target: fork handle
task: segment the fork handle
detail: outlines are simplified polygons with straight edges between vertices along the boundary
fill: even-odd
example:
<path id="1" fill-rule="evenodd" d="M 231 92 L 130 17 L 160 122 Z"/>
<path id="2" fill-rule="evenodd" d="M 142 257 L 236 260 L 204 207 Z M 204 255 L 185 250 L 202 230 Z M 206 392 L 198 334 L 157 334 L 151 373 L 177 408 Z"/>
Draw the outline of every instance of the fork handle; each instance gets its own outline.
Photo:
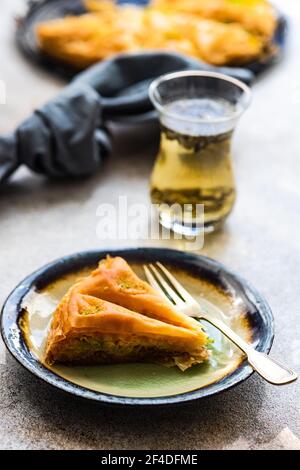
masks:
<path id="1" fill-rule="evenodd" d="M 249 363 L 255 371 L 259 373 L 264 379 L 273 384 L 278 385 L 286 384 L 292 382 L 297 379 L 297 375 L 295 372 L 271 358 L 266 354 L 256 350 L 245 341 L 223 322 L 214 318 L 213 319 L 205 317 L 206 320 L 218 329 L 229 339 L 246 354 Z"/>

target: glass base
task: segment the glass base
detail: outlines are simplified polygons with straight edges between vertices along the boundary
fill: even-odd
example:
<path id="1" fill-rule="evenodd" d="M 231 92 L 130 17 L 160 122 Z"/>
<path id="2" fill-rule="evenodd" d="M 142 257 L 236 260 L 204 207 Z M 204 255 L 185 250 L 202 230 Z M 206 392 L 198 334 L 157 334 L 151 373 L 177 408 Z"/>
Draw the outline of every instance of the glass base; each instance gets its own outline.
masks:
<path id="1" fill-rule="evenodd" d="M 217 230 L 222 226 L 224 219 L 218 221 L 202 222 L 197 223 L 197 221 L 190 222 L 192 221 L 186 222 L 181 220 L 177 220 L 172 217 L 168 214 L 163 212 L 159 212 L 159 218 L 160 224 L 165 228 L 174 232 L 174 233 L 189 237 L 195 237 L 203 233 L 211 233 Z"/>

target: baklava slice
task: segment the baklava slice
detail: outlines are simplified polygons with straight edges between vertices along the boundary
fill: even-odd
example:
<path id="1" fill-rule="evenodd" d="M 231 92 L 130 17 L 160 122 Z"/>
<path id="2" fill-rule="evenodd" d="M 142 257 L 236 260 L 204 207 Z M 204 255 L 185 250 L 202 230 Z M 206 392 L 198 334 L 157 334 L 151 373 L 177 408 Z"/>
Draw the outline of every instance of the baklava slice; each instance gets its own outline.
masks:
<path id="1" fill-rule="evenodd" d="M 137 313 L 120 306 L 86 294 L 82 294 L 71 288 L 56 309 L 51 326 L 46 347 L 45 362 L 50 365 L 57 363 L 72 365 L 110 364 L 136 362 L 149 362 L 160 363 L 170 366 L 178 366 L 182 371 L 195 364 L 200 363 L 207 359 L 208 355 L 205 345 L 206 337 L 198 331 L 166 323 Z"/>
<path id="2" fill-rule="evenodd" d="M 212 19 L 224 23 L 237 23 L 241 25 L 247 30 L 264 38 L 265 40 L 270 41 L 275 33 L 277 21 L 277 16 L 276 11 L 272 4 L 267 0 L 152 0 L 153 7 L 166 12 L 178 12 L 184 14 L 196 15 L 202 18 Z"/>
<path id="3" fill-rule="evenodd" d="M 138 277 L 126 261 L 120 257 L 111 257 L 110 256 L 100 261 L 98 268 L 93 271 L 90 275 L 80 280 L 74 288 L 76 292 L 93 296 L 119 305 L 149 317 L 177 326 L 183 327 L 199 333 L 205 343 L 206 336 L 200 323 L 196 320 L 177 310 L 173 307 L 153 288 L 146 282 Z"/>

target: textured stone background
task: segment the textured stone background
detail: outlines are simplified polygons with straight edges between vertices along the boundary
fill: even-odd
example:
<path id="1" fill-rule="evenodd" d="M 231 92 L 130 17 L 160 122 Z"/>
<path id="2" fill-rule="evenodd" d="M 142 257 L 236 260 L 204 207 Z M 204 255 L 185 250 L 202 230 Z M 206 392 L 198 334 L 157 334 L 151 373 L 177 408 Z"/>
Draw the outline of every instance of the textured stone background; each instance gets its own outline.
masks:
<path id="1" fill-rule="evenodd" d="M 272 352 L 274 357 L 281 358 L 299 371 L 300 359 L 299 279 L 300 275 L 299 211 L 300 203 L 300 137 L 299 130 L 300 110 L 299 57 L 300 35 L 300 5 L 296 0 L 277 1 L 290 17 L 291 29 L 288 48 L 284 60 L 255 84 L 253 103 L 241 122 L 234 143 L 236 173 L 239 195 L 235 209 L 223 231 L 207 238 L 202 252 L 223 262 L 240 273 L 260 289 L 273 308 L 276 321 L 277 333 Z M 300 382 L 280 388 L 266 384 L 256 375 L 230 392 L 177 409 L 140 411 L 103 408 L 65 395 L 38 381 L 6 354 L 0 341 L 0 447 L 26 449 L 151 449 L 300 448 L 299 399 Z M 100 241 L 96 235 L 96 209 L 101 202 L 116 202 L 119 195 L 127 194 L 130 201 L 148 202 L 147 182 L 155 148 L 146 133 L 137 138 L 135 132 L 127 130 L 119 139 L 114 154 L 94 178 L 76 183 L 51 183 L 22 169 L 0 195 L 0 250 L 1 275 L 0 298 L 1 304 L 15 284 L 36 268 L 62 255 L 88 248 L 136 245 L 140 243 L 125 241 Z M 64 84 L 54 79 L 25 61 L 16 50 L 13 41 L 14 25 L 12 16 L 17 7 L 22 6 L 22 0 L 2 0 L 0 20 L 0 79 L 7 84 L 7 105 L 0 105 L 0 130 L 10 130 L 33 109 L 55 94 Z M 180 243 L 173 241 L 168 246 L 180 247 Z"/>

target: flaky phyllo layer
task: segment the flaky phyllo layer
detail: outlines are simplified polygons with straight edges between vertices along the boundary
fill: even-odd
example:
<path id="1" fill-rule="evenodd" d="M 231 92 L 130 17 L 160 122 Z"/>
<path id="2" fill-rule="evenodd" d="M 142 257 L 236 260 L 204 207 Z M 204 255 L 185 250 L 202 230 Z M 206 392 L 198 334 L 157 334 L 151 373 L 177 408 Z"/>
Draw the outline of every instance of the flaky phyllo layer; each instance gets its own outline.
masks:
<path id="1" fill-rule="evenodd" d="M 107 364 L 133 362 L 159 362 L 171 366 L 175 365 L 184 370 L 197 363 L 201 363 L 208 358 L 207 346 L 208 338 L 199 322 L 175 310 L 147 283 L 138 278 L 123 258 L 108 258 L 100 262 L 98 268 L 70 288 L 58 306 L 54 314 L 47 342 L 45 360 L 49 364 L 57 363 L 72 364 Z"/>

